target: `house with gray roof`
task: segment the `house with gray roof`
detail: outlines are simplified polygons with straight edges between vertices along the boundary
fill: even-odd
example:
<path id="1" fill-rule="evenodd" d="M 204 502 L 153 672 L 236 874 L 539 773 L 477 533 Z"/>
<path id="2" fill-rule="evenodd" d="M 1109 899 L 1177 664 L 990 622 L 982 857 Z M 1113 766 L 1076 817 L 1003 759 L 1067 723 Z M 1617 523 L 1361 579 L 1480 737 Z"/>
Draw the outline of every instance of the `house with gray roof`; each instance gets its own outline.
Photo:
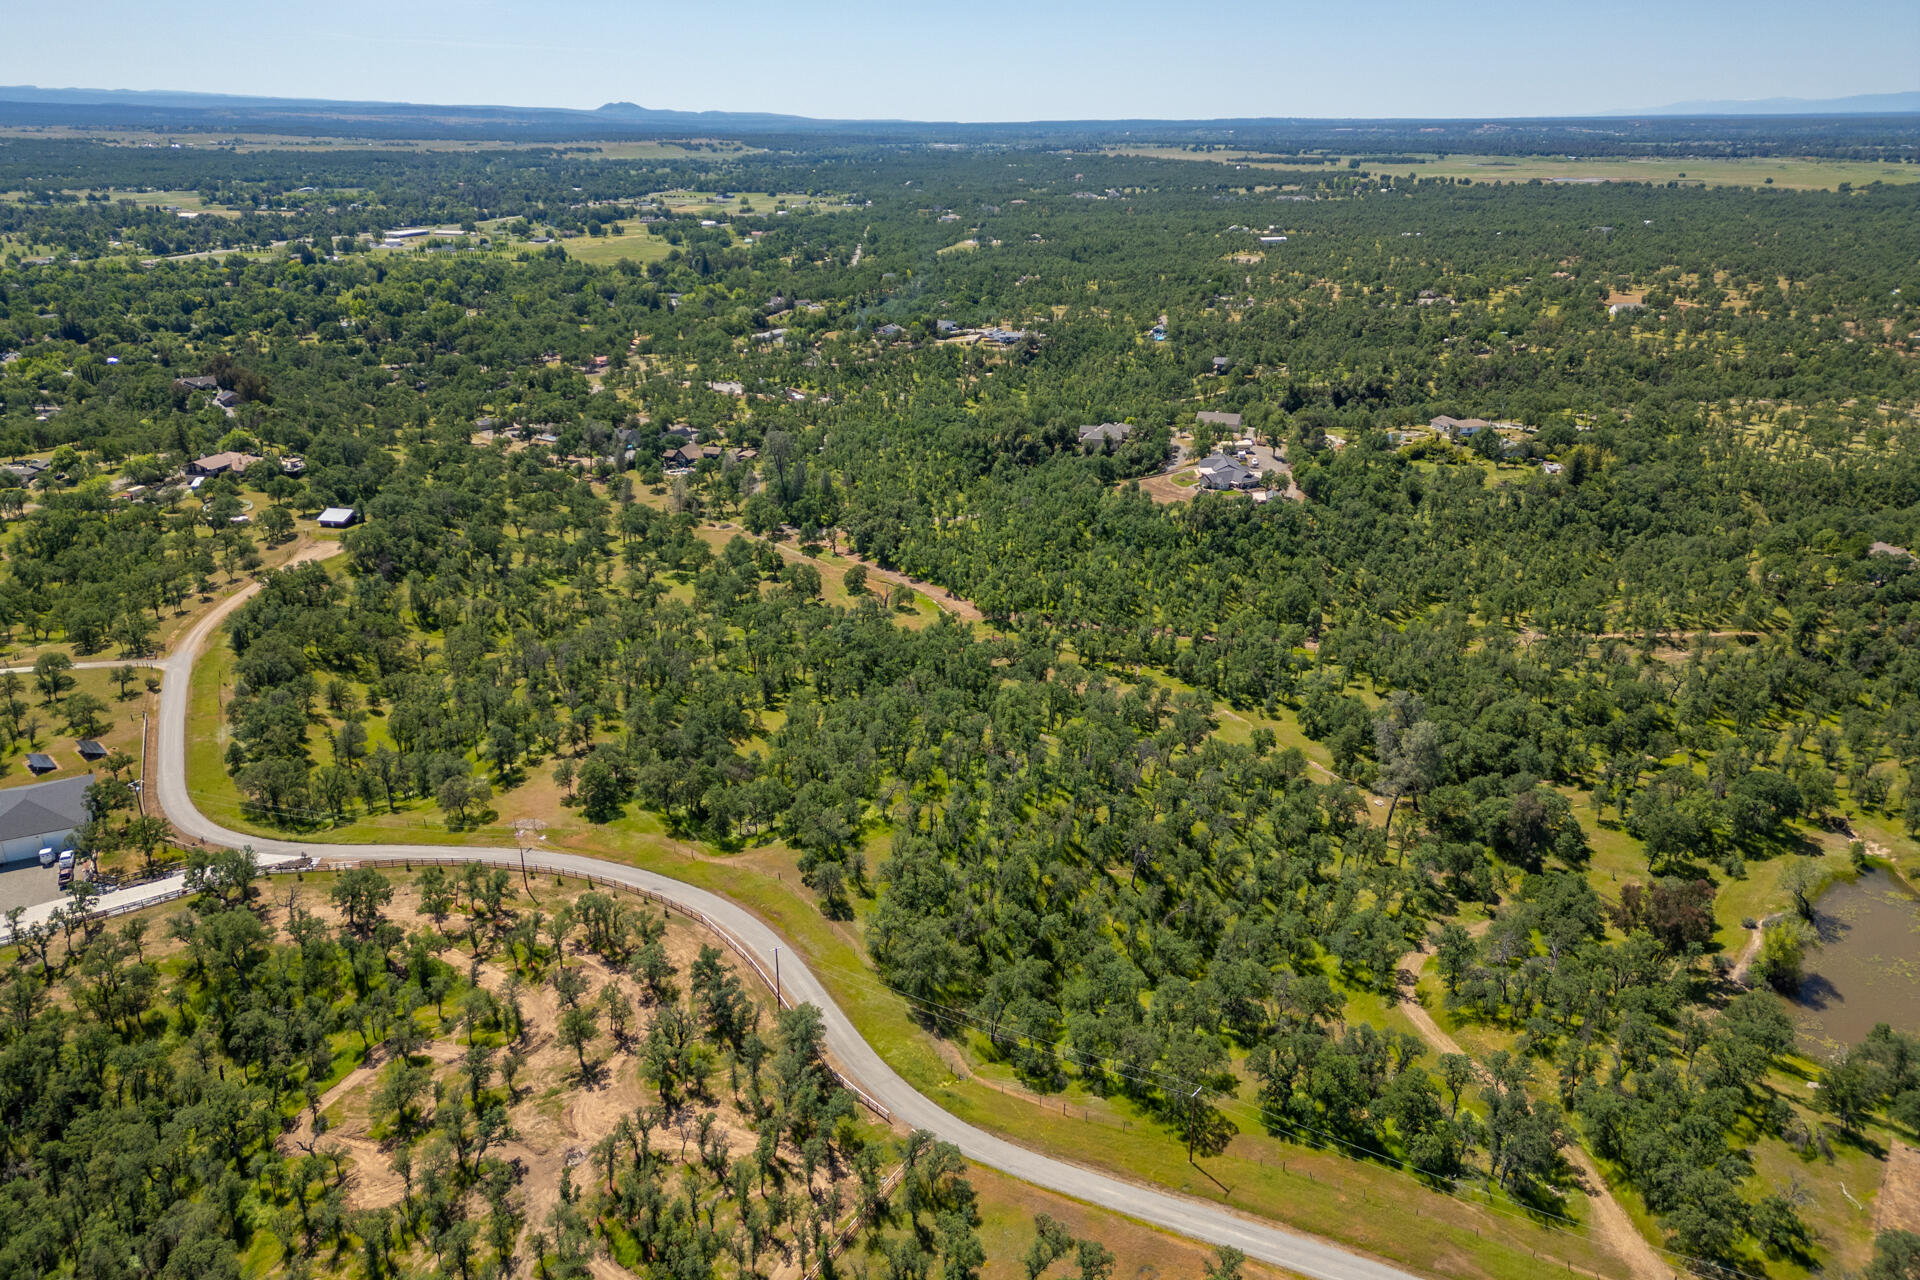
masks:
<path id="1" fill-rule="evenodd" d="M 1442 414 L 1431 419 L 1429 425 L 1437 434 L 1453 439 L 1462 439 L 1469 438 L 1494 425 L 1488 420 L 1476 418 L 1459 418 Z"/>
<path id="2" fill-rule="evenodd" d="M 0 789 L 0 866 L 35 860 L 41 847 L 63 847 L 74 829 L 89 819 L 84 796 L 94 780 L 91 773 L 57 781 Z"/>
<path id="3" fill-rule="evenodd" d="M 1202 461 L 1197 468 L 1201 488 L 1216 491 L 1229 490 L 1242 491 L 1257 488 L 1260 482 L 1259 473 L 1238 464 L 1222 455 L 1215 454 Z"/>
<path id="4" fill-rule="evenodd" d="M 1108 422 L 1080 427 L 1078 431 L 1078 440 L 1083 449 L 1099 449 L 1110 443 L 1117 444 L 1126 440 L 1134 429 L 1131 424 L 1115 422 Z"/>

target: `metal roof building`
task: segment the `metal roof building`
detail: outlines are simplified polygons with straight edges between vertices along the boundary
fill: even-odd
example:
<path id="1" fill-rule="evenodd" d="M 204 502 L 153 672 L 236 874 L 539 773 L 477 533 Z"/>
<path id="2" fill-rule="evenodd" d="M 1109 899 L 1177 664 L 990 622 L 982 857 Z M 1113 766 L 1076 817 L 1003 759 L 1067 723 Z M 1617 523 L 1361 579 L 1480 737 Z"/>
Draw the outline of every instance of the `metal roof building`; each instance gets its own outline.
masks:
<path id="1" fill-rule="evenodd" d="M 57 781 L 0 789 L 0 866 L 35 859 L 41 847 L 63 845 L 76 827 L 88 820 L 85 799 L 87 788 L 95 781 L 92 774 Z"/>

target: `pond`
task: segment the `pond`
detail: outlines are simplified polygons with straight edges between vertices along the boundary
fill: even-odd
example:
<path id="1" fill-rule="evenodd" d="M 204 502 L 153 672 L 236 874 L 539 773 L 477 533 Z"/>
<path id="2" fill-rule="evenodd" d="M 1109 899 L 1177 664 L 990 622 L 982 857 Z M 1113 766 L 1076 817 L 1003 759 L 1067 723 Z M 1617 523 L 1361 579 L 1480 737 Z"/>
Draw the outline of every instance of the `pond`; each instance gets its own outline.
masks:
<path id="1" fill-rule="evenodd" d="M 1814 925 L 1820 945 L 1808 949 L 1803 986 L 1793 1002 L 1802 1048 L 1820 1056 L 1862 1041 L 1875 1024 L 1884 1022 L 1906 1032 L 1920 1031 L 1920 899 L 1888 872 L 1875 868 L 1850 881 L 1835 882 L 1816 901 Z"/>

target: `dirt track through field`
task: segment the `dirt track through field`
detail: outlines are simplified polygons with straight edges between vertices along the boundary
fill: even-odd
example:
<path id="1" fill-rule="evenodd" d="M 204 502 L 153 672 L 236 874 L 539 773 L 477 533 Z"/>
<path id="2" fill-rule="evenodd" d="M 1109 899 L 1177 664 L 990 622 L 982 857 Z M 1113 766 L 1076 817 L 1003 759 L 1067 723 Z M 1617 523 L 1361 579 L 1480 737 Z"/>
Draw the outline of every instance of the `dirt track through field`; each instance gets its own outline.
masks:
<path id="1" fill-rule="evenodd" d="M 975 604 L 937 585 L 910 577 L 897 571 L 884 568 L 861 556 L 849 548 L 834 553 L 849 561 L 866 567 L 870 578 L 905 587 L 925 596 L 938 607 L 968 622 L 983 621 L 983 614 Z M 797 547 L 783 541 L 773 541 L 773 545 L 789 560 L 808 561 L 808 557 Z M 705 527 L 714 530 L 736 531 L 731 524 L 713 524 Z"/>
<path id="2" fill-rule="evenodd" d="M 983 615 L 980 609 L 970 601 L 956 595 L 942 587 L 881 567 L 851 551 L 843 551 L 842 556 L 867 568 L 871 577 L 909 588 L 927 597 L 942 609 L 970 622 L 983 621 Z"/>
<path id="3" fill-rule="evenodd" d="M 1626 1264 L 1636 1280 L 1672 1280 L 1675 1272 L 1647 1242 L 1612 1193 L 1602 1174 L 1582 1147 L 1571 1141 L 1562 1152 L 1581 1177 L 1593 1209 L 1592 1228 L 1610 1250 Z M 1400 1007 L 1419 1034 L 1437 1054 L 1465 1054 L 1457 1042 L 1435 1022 L 1415 994 L 1410 994 Z M 1407 953 L 1396 966 L 1407 978 L 1407 988 L 1413 992 L 1429 955 L 1424 948 Z M 1491 1079 L 1483 1066 L 1475 1060 L 1474 1069 L 1484 1082 Z M 1472 929 L 1476 934 L 1485 932 L 1487 922 L 1481 922 Z"/>
<path id="4" fill-rule="evenodd" d="M 1762 918 L 1750 931 L 1741 953 L 1729 974 L 1729 980 L 1735 984 L 1744 984 L 1747 974 L 1757 957 L 1764 938 L 1766 926 L 1784 917 L 1785 913 L 1777 912 Z"/>

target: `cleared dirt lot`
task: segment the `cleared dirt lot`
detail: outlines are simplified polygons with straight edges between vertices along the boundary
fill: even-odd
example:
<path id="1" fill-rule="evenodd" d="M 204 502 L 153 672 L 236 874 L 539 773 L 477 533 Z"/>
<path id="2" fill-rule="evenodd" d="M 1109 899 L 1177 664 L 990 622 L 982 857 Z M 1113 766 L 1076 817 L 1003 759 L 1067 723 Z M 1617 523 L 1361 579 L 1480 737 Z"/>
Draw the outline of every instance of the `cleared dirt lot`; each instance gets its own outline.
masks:
<path id="1" fill-rule="evenodd" d="M 1875 1205 L 1874 1228 L 1876 1232 L 1894 1230 L 1920 1232 L 1920 1149 L 1895 1139 L 1891 1144 L 1883 1184 Z"/>

